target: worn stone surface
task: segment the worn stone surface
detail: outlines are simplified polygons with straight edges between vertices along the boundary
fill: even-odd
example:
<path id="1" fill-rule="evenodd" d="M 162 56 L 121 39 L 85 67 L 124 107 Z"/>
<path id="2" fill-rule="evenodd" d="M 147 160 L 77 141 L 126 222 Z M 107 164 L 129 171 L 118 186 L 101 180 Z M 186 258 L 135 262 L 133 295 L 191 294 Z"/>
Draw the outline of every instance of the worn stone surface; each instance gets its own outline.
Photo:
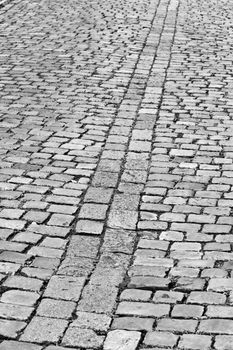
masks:
<path id="1" fill-rule="evenodd" d="M 146 318 L 128 317 L 118 317 L 120 318 L 115 318 L 113 323 L 112 325 L 112 329 L 116 329 L 133 330 L 144 331 L 144 330 L 148 331 L 152 330 L 153 325 L 154 323 L 154 319 L 152 318 Z"/>
<path id="2" fill-rule="evenodd" d="M 77 277 L 56 276 L 52 276 L 44 294 L 47 297 L 51 297 L 51 298 L 67 300 L 74 301 L 78 301 L 82 290 L 85 279 L 80 277 L 75 278 Z"/>
<path id="3" fill-rule="evenodd" d="M 31 321 L 20 338 L 22 341 L 37 342 L 37 343 L 50 342 L 54 343 L 58 341 L 63 334 L 67 326 L 67 321 L 53 318 L 42 317 L 38 317 L 36 315 Z"/>
<path id="4" fill-rule="evenodd" d="M 69 319 L 72 315 L 75 309 L 76 304 L 73 302 L 61 300 L 59 300 L 47 299 L 47 298 L 42 300 L 37 310 L 37 314 L 40 316 L 47 317 L 52 317 L 64 319 Z"/>
<path id="5" fill-rule="evenodd" d="M 17 305 L 5 303 L 0 303 L 0 317 L 3 318 L 8 319 L 13 319 L 17 320 L 26 321 L 30 316 L 34 310 L 34 308 L 32 307 Z"/>
<path id="6" fill-rule="evenodd" d="M 0 333 L 1 337 L 11 338 L 15 339 L 18 335 L 25 327 L 27 325 L 25 322 L 12 320 L 1 319 L 0 322 Z"/>
<path id="7" fill-rule="evenodd" d="M 14 341 L 8 340 L 10 341 L 3 341 L 0 345 L 0 349 L 3 350 L 41 350 L 42 348 L 42 346 L 34 344 L 23 342 Z"/>
<path id="8" fill-rule="evenodd" d="M 203 349 L 230 350 L 232 346 L 233 289 L 232 214 L 233 159 L 232 122 L 233 115 L 232 72 L 232 3 L 226 0 L 193 1 L 189 0 L 115 0 L 67 1 L 7 0 L 0 5 L 1 50 L 0 55 L 0 321 L 0 350 L 54 350 L 75 349 L 134 350 L 170 348 L 196 350 Z"/>
<path id="9" fill-rule="evenodd" d="M 148 346 L 158 346 L 171 347 L 175 346 L 177 342 L 178 336 L 171 333 L 165 332 L 148 332 L 144 340 L 144 344 Z"/>
<path id="10" fill-rule="evenodd" d="M 135 350 L 139 342 L 140 338 L 140 332 L 134 331 L 116 330 L 114 330 L 109 332 L 104 345 L 104 350 L 116 350 L 120 349 L 125 350 Z"/>
<path id="11" fill-rule="evenodd" d="M 2 294 L 1 298 L 1 302 L 6 303 L 18 305 L 33 306 L 34 306 L 38 299 L 39 299 L 39 295 L 37 293 L 33 292 L 30 292 L 18 290 L 11 289 L 13 290 L 6 291 L 6 292 Z"/>
<path id="12" fill-rule="evenodd" d="M 97 349 L 103 344 L 104 338 L 105 337 L 96 334 L 93 330 L 89 329 L 85 329 L 73 327 L 72 326 L 68 328 L 62 341 L 62 345 L 63 344 L 67 346 L 79 346 L 82 348 Z"/>
<path id="13" fill-rule="evenodd" d="M 73 327 L 83 328 L 92 329 L 98 331 L 107 331 L 110 325 L 111 319 L 110 317 L 104 314 L 91 313 L 83 312 L 78 312 L 76 313 L 77 319 L 71 323 L 72 328 Z"/>
<path id="14" fill-rule="evenodd" d="M 182 336 L 179 342 L 178 349 L 186 349 L 184 348 L 193 349 L 210 349 L 211 345 L 212 339 L 211 337 L 206 335 L 191 334 L 189 335 L 187 334 Z"/>
<path id="15" fill-rule="evenodd" d="M 78 311 L 90 312 L 101 313 L 111 314 L 116 302 L 117 292 L 118 294 L 118 288 L 114 286 L 104 284 L 99 285 L 91 284 L 87 285 L 83 292 L 82 297 L 79 303 L 78 307 Z"/>

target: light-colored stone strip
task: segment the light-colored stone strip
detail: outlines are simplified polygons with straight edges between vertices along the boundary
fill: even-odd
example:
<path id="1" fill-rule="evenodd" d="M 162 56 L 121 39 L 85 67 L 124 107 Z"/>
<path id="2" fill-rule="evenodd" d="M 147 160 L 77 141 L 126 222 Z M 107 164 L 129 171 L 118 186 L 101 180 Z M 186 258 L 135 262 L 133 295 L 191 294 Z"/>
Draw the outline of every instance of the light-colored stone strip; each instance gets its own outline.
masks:
<path id="1" fill-rule="evenodd" d="M 138 221 L 137 212 L 140 201 L 140 195 L 143 191 L 147 179 L 148 173 L 153 132 L 157 117 L 162 95 L 163 87 L 166 77 L 166 71 L 169 65 L 172 45 L 174 38 L 176 19 L 179 2 L 175 0 L 169 3 L 166 9 L 167 4 L 163 2 L 158 9 L 157 15 L 148 40 L 144 50 L 145 55 L 137 72 L 140 75 L 144 60 L 146 61 L 147 57 L 152 58 L 150 69 L 148 71 L 148 79 L 142 101 L 137 112 L 137 118 L 132 131 L 128 152 L 126 159 L 125 165 L 119 185 L 118 190 L 124 192 L 124 204 L 128 204 L 122 211 L 120 216 L 116 209 L 119 198 L 119 193 L 115 194 L 111 208 L 108 224 L 110 227 L 121 228 L 128 230 L 133 230 L 135 238 L 137 237 L 136 229 Z M 140 329 L 137 319 L 131 318 L 116 318 L 112 326 L 118 330 L 109 331 L 104 345 L 104 349 L 109 349 L 110 344 L 112 350 L 118 349 L 118 344 L 122 342 L 124 350 L 133 350 L 137 348 L 141 340 L 140 332 L 133 331 L 135 321 L 135 328 Z M 164 315 L 168 314 L 169 307 L 165 306 L 160 308 L 156 306 L 156 312 L 148 304 L 148 310 L 145 303 L 145 316 L 156 315 Z M 127 313 L 127 305 L 120 304 L 116 311 L 117 315 L 121 315 L 121 310 Z M 153 43 L 155 42 L 155 37 L 158 41 L 158 47 L 155 54 Z M 153 324 L 147 318 L 149 330 Z M 138 310 L 144 306 L 144 304 L 138 305 Z M 146 325 L 141 325 L 141 330 L 145 329 Z M 135 315 L 137 306 L 135 305 L 134 313 Z M 163 28 L 161 33 L 160 24 Z M 140 221 L 138 227 L 140 229 Z"/>

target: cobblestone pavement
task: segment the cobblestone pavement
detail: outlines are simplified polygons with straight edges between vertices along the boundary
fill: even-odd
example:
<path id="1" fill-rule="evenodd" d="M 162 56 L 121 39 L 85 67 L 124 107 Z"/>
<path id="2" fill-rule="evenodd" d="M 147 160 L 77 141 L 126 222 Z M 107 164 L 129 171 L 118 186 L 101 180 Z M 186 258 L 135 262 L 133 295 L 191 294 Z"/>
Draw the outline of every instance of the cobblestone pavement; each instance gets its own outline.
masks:
<path id="1" fill-rule="evenodd" d="M 0 155 L 1 159 L 0 180 L 0 350 L 69 350 L 73 349 L 142 350 L 150 349 L 233 350 L 233 237 L 232 233 L 233 181 L 233 54 L 232 1 L 226 0 L 65 0 L 15 0 L 0 8 Z"/>

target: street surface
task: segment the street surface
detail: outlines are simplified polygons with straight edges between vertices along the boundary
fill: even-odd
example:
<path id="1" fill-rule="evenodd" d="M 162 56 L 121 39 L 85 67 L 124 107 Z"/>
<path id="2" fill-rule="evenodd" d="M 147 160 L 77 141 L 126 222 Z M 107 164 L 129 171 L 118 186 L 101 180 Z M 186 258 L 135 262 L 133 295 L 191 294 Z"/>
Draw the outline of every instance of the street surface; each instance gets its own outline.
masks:
<path id="1" fill-rule="evenodd" d="M 5 2 L 0 9 L 0 299 L 0 350 L 69 350 L 73 349 L 134 350 L 184 349 L 189 350 L 233 350 L 233 191 L 233 13 L 231 0 L 14 0 Z"/>

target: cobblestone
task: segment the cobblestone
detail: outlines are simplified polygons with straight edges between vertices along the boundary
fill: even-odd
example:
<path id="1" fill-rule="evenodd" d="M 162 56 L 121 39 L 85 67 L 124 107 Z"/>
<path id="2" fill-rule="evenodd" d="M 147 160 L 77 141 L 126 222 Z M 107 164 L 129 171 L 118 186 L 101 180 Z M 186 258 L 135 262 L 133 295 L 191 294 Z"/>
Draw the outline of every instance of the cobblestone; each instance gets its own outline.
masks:
<path id="1" fill-rule="evenodd" d="M 35 316 L 31 321 L 27 327 L 24 333 L 20 338 L 23 341 L 35 342 L 39 343 L 48 342 L 48 341 L 53 343 L 57 342 L 62 335 L 67 325 L 67 321 L 53 318 L 39 317 Z"/>
<path id="2" fill-rule="evenodd" d="M 104 346 L 104 350 L 116 350 L 120 348 L 123 350 L 132 350 L 136 349 L 137 346 L 140 339 L 140 332 L 132 331 L 116 330 L 112 330 L 108 335 L 105 342 Z"/>
<path id="3" fill-rule="evenodd" d="M 169 305 L 161 304 L 154 304 L 138 302 L 121 302 L 118 307 L 117 312 L 117 314 L 124 315 L 130 315 L 145 316 L 150 317 L 148 316 L 160 317 L 168 315 L 170 309 Z"/>
<path id="4" fill-rule="evenodd" d="M 1 45 L 0 62 L 0 282 L 0 350 L 67 350 L 74 349 L 133 350 L 185 349 L 190 350 L 231 350 L 233 338 L 232 312 L 233 298 L 232 229 L 233 183 L 232 112 L 232 10 L 230 1 L 153 0 L 121 1 L 91 0 L 88 4 L 83 0 L 53 1 L 40 3 L 35 0 L 8 0 L 0 8 Z"/>
<path id="5" fill-rule="evenodd" d="M 34 309 L 31 307 L 26 307 L 18 305 L 9 304 L 5 303 L 0 303 L 0 312 L 1 318 L 4 318 L 9 319 L 7 318 L 18 320 L 25 321 L 29 318 L 32 313 Z"/>
<path id="6" fill-rule="evenodd" d="M 209 349 L 211 346 L 212 340 L 210 336 L 200 335 L 195 334 L 192 334 L 188 335 L 183 335 L 179 342 L 178 349 Z"/>
<path id="7" fill-rule="evenodd" d="M 75 309 L 75 303 L 61 300 L 45 299 L 43 299 L 40 304 L 38 310 L 37 308 L 37 313 L 39 316 L 48 317 L 53 317 L 65 319 L 69 319 L 72 315 Z"/>
<path id="8" fill-rule="evenodd" d="M 60 299 L 72 301 L 78 301 L 82 290 L 85 279 L 81 277 L 77 277 L 55 276 L 54 274 L 50 280 L 44 295 L 47 297 L 50 297 L 56 299 Z"/>
<path id="9" fill-rule="evenodd" d="M 0 333 L 1 337 L 11 338 L 15 339 L 18 335 L 25 327 L 27 324 L 24 322 L 11 320 L 7 320 L 1 319 L 0 322 Z"/>
<path id="10" fill-rule="evenodd" d="M 93 330 L 89 329 L 82 329 L 74 327 L 69 327 L 63 339 L 62 343 L 66 346 L 80 346 L 83 348 L 97 349 L 103 344 L 104 338 L 103 336 L 99 335 L 96 334 Z"/>
<path id="11" fill-rule="evenodd" d="M 41 346 L 34 344 L 27 343 L 23 342 L 13 341 L 3 341 L 0 345 L 0 349 L 3 350 L 41 350 L 42 348 Z"/>
<path id="12" fill-rule="evenodd" d="M 39 298 L 39 294 L 38 294 L 35 292 L 31 292 L 18 290 L 12 289 L 13 290 L 6 291 L 6 292 L 2 294 L 0 302 L 7 303 L 18 305 L 33 306 Z"/>
<path id="13" fill-rule="evenodd" d="M 94 329 L 95 331 L 99 331 L 106 332 L 108 329 L 110 325 L 111 319 L 110 317 L 104 314 L 91 313 L 83 312 L 78 312 L 76 313 L 77 319 L 70 325 L 80 328 Z"/>
<path id="14" fill-rule="evenodd" d="M 122 329 L 127 330 L 146 331 L 151 331 L 153 327 L 154 321 L 154 319 L 152 318 L 145 318 L 127 317 L 118 317 L 120 318 L 115 318 L 113 323 L 112 325 L 112 329 Z"/>
<path id="15" fill-rule="evenodd" d="M 148 332 L 144 340 L 144 344 L 148 346 L 170 347 L 171 347 L 175 346 L 177 342 L 178 336 L 171 333 L 165 332 Z"/>

